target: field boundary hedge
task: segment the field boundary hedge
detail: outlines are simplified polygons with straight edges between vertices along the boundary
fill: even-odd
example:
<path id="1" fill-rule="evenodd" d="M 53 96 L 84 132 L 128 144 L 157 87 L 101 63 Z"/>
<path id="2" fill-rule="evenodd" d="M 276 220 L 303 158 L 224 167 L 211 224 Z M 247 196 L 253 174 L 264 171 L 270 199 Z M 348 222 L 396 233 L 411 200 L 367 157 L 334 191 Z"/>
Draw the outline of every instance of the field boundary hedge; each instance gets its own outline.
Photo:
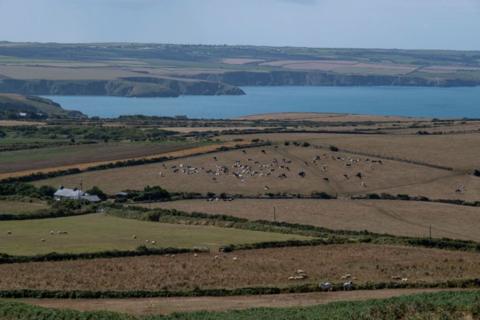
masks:
<path id="1" fill-rule="evenodd" d="M 35 262 L 60 261 L 69 260 L 87 260 L 105 258 L 117 258 L 126 257 L 147 256 L 156 255 L 179 254 L 189 253 L 198 252 L 196 253 L 209 252 L 208 250 L 197 248 L 192 249 L 186 248 L 148 248 L 144 246 L 140 246 L 135 250 L 115 250 L 86 253 L 58 253 L 54 252 L 46 254 L 30 256 L 14 256 L 0 253 L 0 264 L 24 263 Z"/>
<path id="2" fill-rule="evenodd" d="M 408 201 L 425 202 L 447 204 L 462 206 L 476 207 L 480 207 L 480 200 L 476 201 L 469 201 L 458 199 L 433 199 L 423 196 L 416 196 L 405 194 L 397 194 L 397 195 L 386 193 L 366 193 L 368 194 L 352 195 L 348 199 L 353 200 L 385 200 Z M 300 194 L 294 193 L 288 194 L 284 193 L 257 195 L 225 194 L 227 198 L 243 200 L 289 200 L 293 199 L 314 200 L 334 200 L 338 199 L 338 195 L 333 195 L 323 192 L 315 192 L 311 194 Z M 212 198 L 205 194 L 187 193 L 179 193 L 177 194 L 172 194 L 171 198 L 167 200 L 157 201 L 136 201 L 132 204 L 143 204 L 165 202 L 172 202 L 186 200 L 207 200 Z M 220 200 L 226 200 L 220 195 L 214 195 Z"/>
<path id="3" fill-rule="evenodd" d="M 213 297 L 230 296 L 272 295 L 279 294 L 297 293 L 328 292 L 344 291 L 343 283 L 332 283 L 331 289 L 327 290 L 322 289 L 317 282 L 285 287 L 247 287 L 232 289 L 205 289 L 197 288 L 187 291 L 170 291 L 166 290 L 152 291 L 137 290 L 133 291 L 92 291 L 74 290 L 70 291 L 64 290 L 32 290 L 28 289 L 12 290 L 0 290 L 0 298 L 24 298 L 47 299 L 115 299 L 138 298 L 173 297 L 194 297 L 209 296 Z M 413 289 L 446 288 L 480 288 L 480 279 L 464 279 L 460 280 L 450 280 L 442 282 L 414 282 L 410 283 L 394 282 L 381 282 L 375 283 L 369 282 L 361 284 L 353 284 L 351 290 L 371 290 L 394 289 Z"/>

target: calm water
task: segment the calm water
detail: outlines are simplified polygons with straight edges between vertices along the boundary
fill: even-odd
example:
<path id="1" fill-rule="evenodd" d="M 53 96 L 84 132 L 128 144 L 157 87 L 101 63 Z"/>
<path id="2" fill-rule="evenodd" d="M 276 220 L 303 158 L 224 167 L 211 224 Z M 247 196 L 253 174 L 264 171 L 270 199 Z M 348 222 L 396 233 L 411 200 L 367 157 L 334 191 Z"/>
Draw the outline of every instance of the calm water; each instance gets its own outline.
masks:
<path id="1" fill-rule="evenodd" d="M 163 116 L 186 115 L 192 118 L 229 118 L 244 115 L 277 112 L 330 112 L 364 114 L 387 115 L 418 116 L 443 118 L 456 117 L 480 118 L 480 87 L 468 88 L 432 88 L 410 87 L 244 87 L 245 96 L 186 96 L 178 98 L 135 98 L 75 96 L 48 96 L 66 108 L 78 110 L 90 116 L 111 117 L 136 114 Z"/>

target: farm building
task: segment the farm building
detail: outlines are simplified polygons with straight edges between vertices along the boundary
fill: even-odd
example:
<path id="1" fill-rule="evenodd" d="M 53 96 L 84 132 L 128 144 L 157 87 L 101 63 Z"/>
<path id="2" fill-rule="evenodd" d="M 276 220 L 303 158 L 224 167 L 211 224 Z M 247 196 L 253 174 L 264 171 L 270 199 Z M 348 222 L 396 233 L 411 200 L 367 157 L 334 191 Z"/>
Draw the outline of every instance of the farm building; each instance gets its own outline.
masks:
<path id="1" fill-rule="evenodd" d="M 78 189 L 72 189 L 61 187 L 54 193 L 54 196 L 55 200 L 69 199 L 72 200 L 85 200 L 89 202 L 99 202 L 101 201 L 99 197 L 95 195 L 90 195 Z"/>

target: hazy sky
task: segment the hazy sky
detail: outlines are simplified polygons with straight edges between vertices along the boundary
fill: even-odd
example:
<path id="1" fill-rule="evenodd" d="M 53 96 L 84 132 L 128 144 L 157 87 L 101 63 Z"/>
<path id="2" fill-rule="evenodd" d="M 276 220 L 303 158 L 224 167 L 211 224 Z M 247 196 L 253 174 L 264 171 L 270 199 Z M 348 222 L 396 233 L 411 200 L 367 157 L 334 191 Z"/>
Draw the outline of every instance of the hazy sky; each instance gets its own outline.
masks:
<path id="1" fill-rule="evenodd" d="M 323 47 L 427 48 L 454 49 L 480 49 L 480 0 L 0 0 L 0 40 L 52 42 L 147 42 L 225 44 L 283 45 Z"/>

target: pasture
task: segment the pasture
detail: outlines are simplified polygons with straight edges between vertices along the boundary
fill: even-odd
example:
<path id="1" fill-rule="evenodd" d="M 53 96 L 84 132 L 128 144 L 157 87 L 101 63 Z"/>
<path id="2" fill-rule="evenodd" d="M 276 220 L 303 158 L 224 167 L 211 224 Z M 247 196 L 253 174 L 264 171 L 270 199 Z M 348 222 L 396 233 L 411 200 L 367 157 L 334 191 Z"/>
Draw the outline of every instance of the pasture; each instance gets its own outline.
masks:
<path id="1" fill-rule="evenodd" d="M 143 245 L 162 248 L 169 247 L 190 248 L 197 247 L 207 247 L 214 248 L 233 243 L 239 244 L 269 241 L 279 241 L 291 239 L 308 239 L 304 237 L 291 235 L 205 226 L 195 226 L 175 224 L 167 224 L 117 218 L 103 214 L 91 214 L 80 216 L 62 218 L 20 221 L 4 221 L 0 223 L 0 252 L 12 255 L 31 255 L 44 254 L 52 252 L 65 253 L 82 253 L 115 250 L 134 250 L 139 246 Z"/>
<path id="2" fill-rule="evenodd" d="M 38 200 L 20 200 L 0 199 L 0 214 L 22 214 L 36 212 L 34 211 L 50 208 L 46 202 Z"/>
<path id="3" fill-rule="evenodd" d="M 460 171 L 469 171 L 479 166 L 480 150 L 478 146 L 480 143 L 480 134 L 470 134 L 434 135 L 421 136 L 415 135 L 350 135 L 320 136 L 312 138 L 311 142 L 315 144 L 334 145 L 341 149 L 370 154 L 401 159 L 418 161 L 431 164 L 451 167 Z"/>
<path id="4" fill-rule="evenodd" d="M 380 234 L 384 233 L 401 236 L 422 237 L 428 237 L 431 227 L 432 237 L 468 240 L 480 242 L 480 234 L 477 227 L 480 223 L 479 208 L 445 204 L 410 201 L 372 200 L 324 200 L 302 199 L 274 200 L 257 200 L 237 199 L 232 202 L 220 201 L 188 200 L 169 202 L 145 204 L 141 205 L 148 208 L 158 208 L 175 209 L 188 212 L 200 212 L 214 214 L 224 214 L 252 220 L 274 220 L 323 227 L 335 230 L 348 230 L 361 231 L 366 230 Z"/>
<path id="5" fill-rule="evenodd" d="M 249 250 L 224 253 L 178 254 L 174 256 L 146 256 L 142 257 L 51 262 L 12 264 L 0 265 L 0 290 L 19 289 L 117 291 L 140 290 L 191 290 L 197 287 L 204 289 L 211 288 L 227 288 L 260 287 L 264 286 L 283 287 L 308 283 L 317 283 L 327 281 L 339 283 L 349 279 L 358 284 L 401 281 L 409 283 L 425 282 L 430 283 L 458 279 L 469 279 L 477 277 L 480 270 L 480 257 L 479 253 L 383 245 L 360 244 L 336 245 Z M 291 280 L 299 269 L 303 270 L 307 278 Z M 190 236 L 195 238 L 195 233 L 191 232 Z"/>
<path id="6" fill-rule="evenodd" d="M 37 185 L 52 185 L 77 186 L 81 180 L 88 185 L 95 185 L 110 194 L 125 190 L 139 190 L 148 185 L 158 185 L 170 191 L 207 193 L 206 192 L 254 195 L 269 193 L 292 193 L 309 194 L 313 192 L 326 192 L 331 194 L 345 195 L 370 192 L 374 190 L 378 190 L 427 182 L 449 176 L 452 172 L 395 161 L 381 160 L 370 157 L 357 156 L 310 147 L 280 145 L 276 146 L 237 150 L 197 156 L 161 163 L 91 172 L 37 181 Z"/>

